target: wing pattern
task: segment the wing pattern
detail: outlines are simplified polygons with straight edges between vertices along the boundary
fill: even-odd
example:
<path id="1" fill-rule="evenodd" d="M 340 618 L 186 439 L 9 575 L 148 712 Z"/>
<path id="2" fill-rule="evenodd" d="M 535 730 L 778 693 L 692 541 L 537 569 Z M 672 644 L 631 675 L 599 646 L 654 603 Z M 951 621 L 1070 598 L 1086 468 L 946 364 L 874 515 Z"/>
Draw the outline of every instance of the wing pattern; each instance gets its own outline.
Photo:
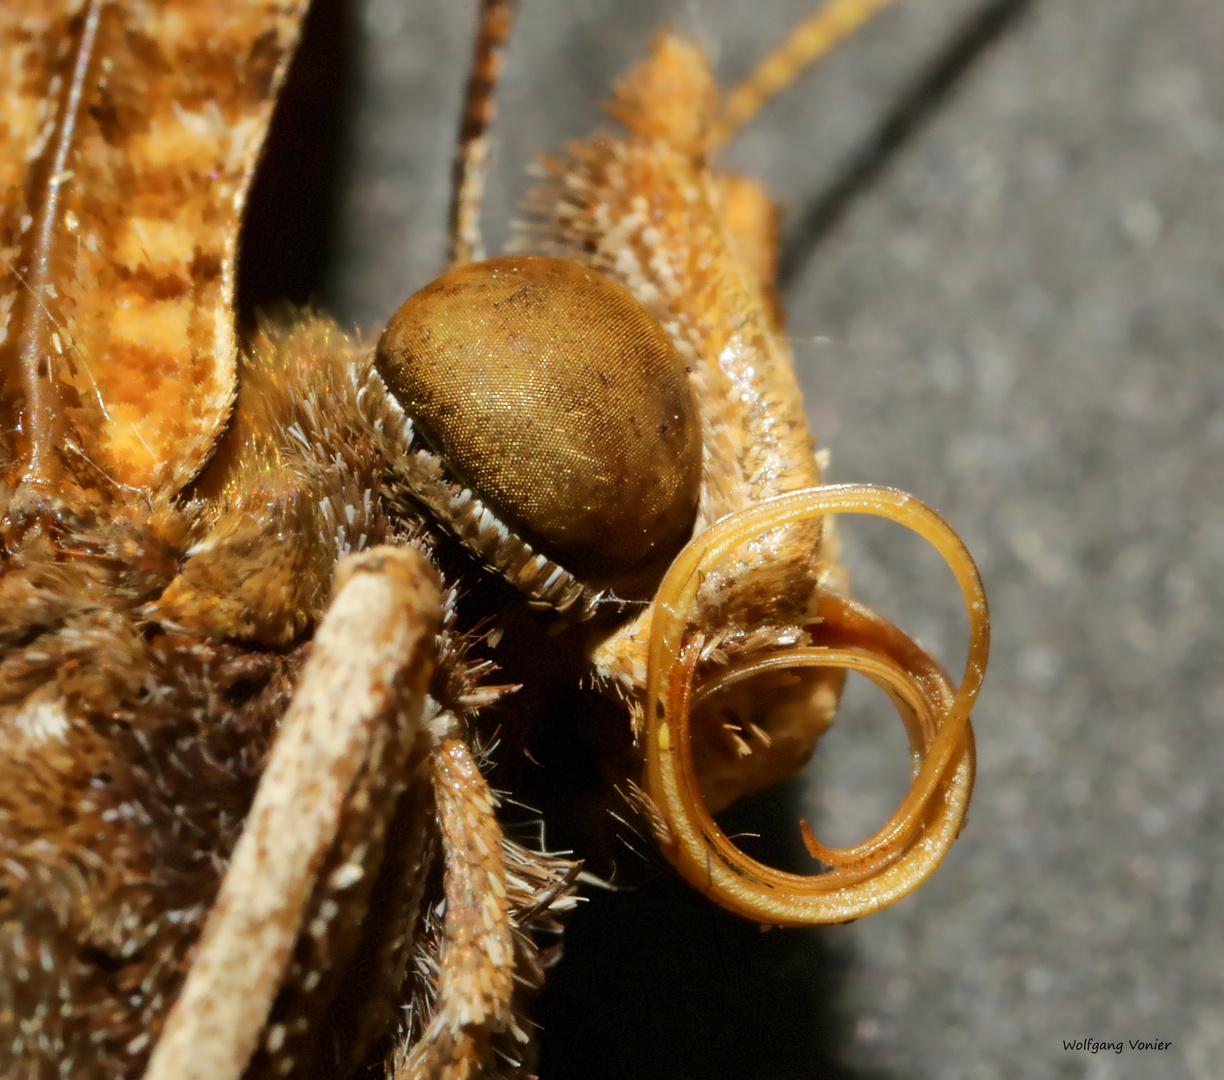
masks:
<path id="1" fill-rule="evenodd" d="M 4 376 L 0 413 L 15 481 L 46 476 L 64 449 L 119 486 L 165 492 L 177 490 L 199 470 L 227 417 L 234 394 L 236 345 L 232 311 L 239 220 L 276 95 L 298 32 L 306 0 L 218 0 L 205 4 L 173 0 L 58 0 L 10 0 L 0 8 L 0 146 L 0 372 Z"/>

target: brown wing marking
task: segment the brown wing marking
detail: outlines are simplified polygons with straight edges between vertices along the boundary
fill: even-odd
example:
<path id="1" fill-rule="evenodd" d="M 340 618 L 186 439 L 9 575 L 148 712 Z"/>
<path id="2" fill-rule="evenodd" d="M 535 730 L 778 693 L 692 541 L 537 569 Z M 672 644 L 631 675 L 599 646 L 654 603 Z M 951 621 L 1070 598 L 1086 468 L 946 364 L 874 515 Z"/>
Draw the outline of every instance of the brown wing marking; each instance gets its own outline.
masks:
<path id="1" fill-rule="evenodd" d="M 232 311 L 239 222 L 253 170 L 307 0 L 155 0 L 139 4 L 92 0 L 11 0 L 0 6 L 0 46 L 7 61 L 0 75 L 0 185 L 4 201 L 0 228 L 1 420 L 19 471 L 17 479 L 48 483 L 66 444 L 116 484 L 173 491 L 197 473 L 224 423 L 234 395 L 236 343 Z"/>

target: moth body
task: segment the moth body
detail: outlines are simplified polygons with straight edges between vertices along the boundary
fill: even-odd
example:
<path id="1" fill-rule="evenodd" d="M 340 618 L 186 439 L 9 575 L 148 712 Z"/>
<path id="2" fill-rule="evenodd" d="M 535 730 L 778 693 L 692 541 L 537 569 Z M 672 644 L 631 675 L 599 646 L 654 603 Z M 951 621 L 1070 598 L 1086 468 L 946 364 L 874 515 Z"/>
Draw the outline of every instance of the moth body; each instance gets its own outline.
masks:
<path id="1" fill-rule="evenodd" d="M 985 603 L 970 558 L 935 514 L 900 493 L 822 488 L 774 292 L 775 214 L 759 185 L 717 172 L 720 97 L 701 49 L 662 33 L 608 108 L 623 130 L 576 143 L 546 165 L 517 254 L 475 263 L 484 141 L 512 3 L 484 0 L 459 154 L 450 270 L 400 308 L 375 349 L 314 313 L 267 318 L 238 346 L 233 309 L 241 213 L 307 0 L 225 0 L 205 7 L 182 0 L 15 0 L 0 7 L 0 247 L 0 1074 L 22 1078 L 529 1077 L 535 1054 L 528 1002 L 542 982 L 581 867 L 506 827 L 495 789 L 530 795 L 593 834 L 628 818 L 697 889 L 759 923 L 852 919 L 916 887 L 937 866 L 963 819 L 974 777 L 969 711 L 986 661 Z M 846 668 L 870 674 L 895 698 L 921 766 L 906 802 L 873 840 L 850 851 L 808 847 L 831 872 L 780 876 L 737 850 L 710 814 L 802 767 L 832 715 Z M 922 532 L 954 566 L 970 611 L 973 648 L 961 687 L 899 630 L 849 598 L 829 513 L 880 512 Z M 590 755 L 579 793 L 534 756 L 558 731 Z"/>

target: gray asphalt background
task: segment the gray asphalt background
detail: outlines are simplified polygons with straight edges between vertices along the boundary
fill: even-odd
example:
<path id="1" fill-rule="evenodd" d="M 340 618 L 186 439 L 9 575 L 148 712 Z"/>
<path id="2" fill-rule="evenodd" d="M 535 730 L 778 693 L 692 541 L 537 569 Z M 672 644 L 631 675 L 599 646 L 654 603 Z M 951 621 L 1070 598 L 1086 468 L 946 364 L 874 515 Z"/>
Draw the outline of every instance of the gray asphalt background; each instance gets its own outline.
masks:
<path id="1" fill-rule="evenodd" d="M 895 908 L 851 926 L 765 934 L 711 911 L 676 884 L 594 898 L 574 922 L 559 977 L 541 1006 L 545 1080 L 586 1077 L 1129 1078 L 1224 1077 L 1224 946 L 1220 849 L 1224 616 L 1224 6 L 1216 0 L 1048 0 L 983 5 L 982 0 L 902 0 L 766 112 L 724 160 L 765 180 L 788 212 L 787 301 L 798 366 L 815 433 L 833 451 L 831 478 L 900 486 L 942 510 L 975 552 L 991 598 L 993 659 L 977 713 L 979 779 L 967 830 L 934 879 Z M 363 0 L 351 16 L 355 61 L 328 304 L 346 321 L 372 330 L 440 265 L 451 140 L 466 70 L 474 4 L 446 0 Z M 530 157 L 600 124 L 596 104 L 664 22 L 695 33 L 718 57 L 719 78 L 729 84 L 810 9 L 806 0 L 525 0 L 507 69 L 487 221 L 491 251 L 503 243 Z M 799 803 L 833 841 L 858 840 L 882 820 L 905 785 L 905 744 L 887 703 L 857 689 L 805 781 L 744 813 L 777 833 L 778 858 L 792 860 Z M 849 562 L 860 592 L 959 668 L 964 629 L 951 577 L 896 528 L 845 521 Z M 1090 1053 L 1063 1050 L 1063 1039 L 1169 1039 L 1167 1052 Z"/>

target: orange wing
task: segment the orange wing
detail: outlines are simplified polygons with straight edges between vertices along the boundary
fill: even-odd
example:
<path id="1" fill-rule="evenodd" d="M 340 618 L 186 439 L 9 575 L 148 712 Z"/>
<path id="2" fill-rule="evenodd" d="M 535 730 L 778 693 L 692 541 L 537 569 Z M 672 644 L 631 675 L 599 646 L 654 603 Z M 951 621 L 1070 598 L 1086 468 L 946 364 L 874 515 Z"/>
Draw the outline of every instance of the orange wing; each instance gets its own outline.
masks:
<path id="1" fill-rule="evenodd" d="M 180 488 L 200 469 L 227 418 L 235 390 L 236 339 L 232 315 L 239 221 L 276 95 L 308 0 L 153 0 L 141 4 L 111 0 L 5 0 L 0 10 L 0 298 L 0 458 L 10 490 L 21 485 L 51 488 L 63 467 L 129 487 L 168 494 Z"/>

